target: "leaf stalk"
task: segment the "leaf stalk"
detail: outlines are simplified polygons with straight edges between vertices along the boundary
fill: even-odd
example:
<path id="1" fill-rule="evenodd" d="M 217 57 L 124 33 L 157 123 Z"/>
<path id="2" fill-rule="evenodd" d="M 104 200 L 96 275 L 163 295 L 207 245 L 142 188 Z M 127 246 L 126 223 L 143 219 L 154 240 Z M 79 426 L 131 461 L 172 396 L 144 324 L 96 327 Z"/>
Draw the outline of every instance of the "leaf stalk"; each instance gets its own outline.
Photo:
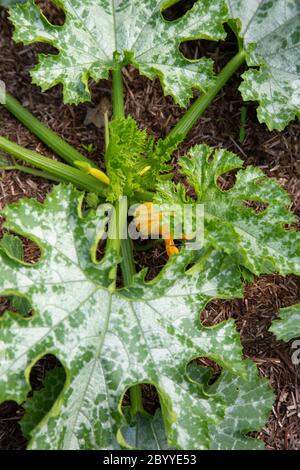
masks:
<path id="1" fill-rule="evenodd" d="M 231 59 L 219 74 L 216 79 L 215 84 L 207 93 L 200 95 L 167 136 L 165 140 L 170 140 L 174 142 L 178 141 L 178 145 L 182 142 L 193 127 L 209 106 L 213 101 L 217 95 L 232 76 L 241 66 L 245 62 L 246 54 L 244 50 L 241 50 Z"/>

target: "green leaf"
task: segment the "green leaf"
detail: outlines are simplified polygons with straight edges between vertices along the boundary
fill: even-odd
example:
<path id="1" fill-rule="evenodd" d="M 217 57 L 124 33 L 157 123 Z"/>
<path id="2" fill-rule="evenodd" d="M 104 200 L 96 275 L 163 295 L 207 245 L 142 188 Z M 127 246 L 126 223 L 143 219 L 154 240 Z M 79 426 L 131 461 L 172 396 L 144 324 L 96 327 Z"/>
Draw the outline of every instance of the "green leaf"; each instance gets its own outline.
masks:
<path id="1" fill-rule="evenodd" d="M 160 409 L 158 409 L 154 416 L 138 413 L 132 418 L 130 424 L 122 429 L 122 433 L 127 445 L 134 449 L 161 450 L 167 450 L 171 448 L 168 445 L 164 427 L 163 417 Z"/>
<path id="2" fill-rule="evenodd" d="M 251 360 L 246 360 L 247 374 L 247 378 L 238 377 L 229 372 L 224 370 L 218 380 L 211 386 L 206 389 L 207 393 L 223 398 L 226 404 L 226 410 L 224 418 L 217 426 L 210 426 L 210 432 L 212 439 L 211 450 L 260 450 L 264 448 L 263 442 L 246 436 L 247 433 L 260 430 L 266 422 L 270 413 L 275 397 L 274 393 L 267 379 L 259 377 L 256 365 Z M 188 372 L 193 379 L 200 382 L 203 382 L 203 368 L 205 373 L 206 369 L 193 363 Z"/>
<path id="3" fill-rule="evenodd" d="M 300 303 L 290 307 L 280 309 L 279 319 L 273 321 L 271 326 L 269 330 L 275 335 L 277 339 L 287 342 L 296 337 L 300 337 Z"/>
<path id="4" fill-rule="evenodd" d="M 6 232 L 0 241 L 0 249 L 8 256 L 12 259 L 22 262 L 24 262 L 24 253 L 22 241 L 17 237 Z M 19 296 L 9 296 L 11 307 L 18 312 L 23 316 L 27 316 L 31 309 L 31 306 L 29 302 L 25 297 Z"/>
<path id="5" fill-rule="evenodd" d="M 47 413 L 48 413 L 58 397 L 65 383 L 66 375 L 63 367 L 57 367 L 48 371 L 47 370 L 43 383 L 43 388 L 40 390 L 34 391 L 32 397 L 28 398 L 23 406 L 25 413 L 20 421 L 20 425 L 24 436 L 29 440 L 31 436 L 31 433 L 34 429 L 41 421 Z"/>
<path id="6" fill-rule="evenodd" d="M 7 255 L 8 256 L 15 260 L 19 261 L 23 261 L 24 257 L 24 253 L 23 246 L 21 239 L 18 237 L 8 233 L 5 233 L 1 239 L 0 240 L 0 250 L 4 251 Z"/>
<path id="7" fill-rule="evenodd" d="M 178 143 L 169 142 L 165 143 L 162 139 L 154 143 L 154 137 L 149 137 L 146 131 L 141 131 L 138 127 L 136 122 L 132 117 L 124 118 L 114 119 L 110 124 L 110 140 L 106 155 L 107 167 L 107 173 L 110 180 L 107 199 L 113 202 L 117 200 L 124 195 L 132 198 L 138 192 L 155 189 L 157 183 L 160 179 L 160 173 L 164 173 L 170 171 L 170 166 L 166 164 Z"/>
<path id="8" fill-rule="evenodd" d="M 287 1 L 277 0 L 227 0 L 232 18 L 239 19 L 238 26 L 239 32 L 244 41 L 244 46 L 247 53 L 247 62 L 249 66 L 259 67 L 259 69 L 250 69 L 243 76 L 244 81 L 240 87 L 244 100 L 259 101 L 258 115 L 259 121 L 266 124 L 270 130 L 283 130 L 296 116 L 300 117 L 300 7 L 299 0 L 291 0 Z"/>
<path id="9" fill-rule="evenodd" d="M 224 401 L 226 409 L 223 419 L 216 425 L 210 426 L 209 430 L 211 438 L 210 450 L 261 450 L 265 448 L 262 441 L 246 436 L 250 432 L 258 431 L 263 427 L 267 420 L 275 398 L 274 394 L 268 380 L 258 376 L 256 365 L 249 360 L 245 361 L 247 374 L 246 378 L 234 375 L 228 371 L 224 370 L 218 380 L 211 386 L 207 385 L 211 377 L 210 369 L 200 366 L 193 361 L 188 368 L 188 374 L 191 379 L 205 387 L 206 393 Z M 126 440 L 133 448 L 157 450 L 168 449 L 161 412 L 158 410 L 153 417 L 139 414 L 123 433 Z"/>
<path id="10" fill-rule="evenodd" d="M 235 183 L 232 188 L 223 192 L 218 185 L 217 179 L 228 171 L 241 168 L 243 164 L 242 160 L 232 153 L 222 149 L 216 150 L 204 145 L 199 145 L 192 148 L 187 156 L 181 157 L 180 162 L 182 173 L 188 177 L 188 181 L 195 190 L 197 198 L 195 204 L 203 204 L 205 225 L 204 238 L 216 248 L 224 251 L 232 256 L 238 263 L 257 275 L 264 273 L 278 272 L 284 275 L 289 273 L 300 274 L 300 231 L 285 229 L 285 225 L 295 223 L 296 217 L 288 210 L 291 202 L 287 194 L 275 180 L 268 178 L 260 169 L 250 166 L 237 173 Z M 186 202 L 185 189 L 183 185 L 175 185 L 169 181 L 158 186 L 159 194 L 155 197 L 155 202 L 170 204 L 174 203 L 181 204 Z M 267 205 L 262 212 L 257 213 L 255 209 L 245 204 L 253 201 Z"/>
<path id="11" fill-rule="evenodd" d="M 160 0 L 119 0 L 115 1 L 99 0 L 59 0 L 53 1 L 62 8 L 66 15 L 65 24 L 61 27 L 50 25 L 33 0 L 29 0 L 26 4 L 16 6 L 10 9 L 10 17 L 15 27 L 14 39 L 23 43 L 44 42 L 51 44 L 58 49 L 59 55 L 39 54 L 39 64 L 32 72 L 33 82 L 46 90 L 59 83 L 63 83 L 65 103 L 79 103 L 90 99 L 88 84 L 89 79 L 99 80 L 108 78 L 109 72 L 118 62 L 124 65 L 133 64 L 141 73 L 151 79 L 158 77 L 166 95 L 171 95 L 180 106 L 187 105 L 194 87 L 207 91 L 214 82 L 213 61 L 204 57 L 196 61 L 189 61 L 180 53 L 179 46 L 184 40 L 199 39 L 220 40 L 226 37 L 222 24 L 227 20 L 227 6 L 225 0 L 205 0 L 197 1 L 191 10 L 181 18 L 173 22 L 164 20 L 161 13 L 165 4 L 171 4 Z"/>
<path id="12" fill-rule="evenodd" d="M 28 319 L 6 312 L 1 319 L 0 338 L 0 401 L 12 399 L 22 403 L 26 398 L 28 390 L 28 375 L 33 364 L 46 352 L 55 355 L 64 366 L 67 377 L 65 386 L 58 400 L 33 433 L 30 447 L 41 449 L 94 449 L 118 447 L 117 440 L 124 442 L 120 432 L 125 422 L 120 410 L 123 395 L 128 388 L 138 383 L 151 383 L 158 389 L 169 446 L 187 449 L 209 448 L 210 444 L 209 425 L 218 423 L 224 413 L 223 402 L 206 394 L 201 386 L 190 381 L 186 374 L 186 366 L 193 358 L 205 355 L 234 373 L 245 374 L 239 338 L 232 319 L 213 328 L 206 328 L 199 324 L 199 313 L 212 298 L 238 297 L 243 295 L 239 270 L 226 255 L 216 251 L 197 253 L 187 250 L 172 258 L 156 279 L 148 283 L 144 281 L 145 272 L 140 273 L 129 288 L 116 291 L 102 287 L 103 272 L 107 271 L 107 265 L 93 265 L 89 244 L 98 234 L 90 220 L 77 216 L 79 194 L 73 187 L 57 186 L 42 205 L 34 201 L 25 199 L 4 209 L 6 228 L 35 240 L 41 248 L 42 256 L 38 264 L 31 266 L 21 265 L 4 254 L 0 256 L 0 295 L 15 294 L 26 295 L 32 304 L 35 314 Z M 196 257 L 202 260 L 202 268 L 194 269 L 193 274 L 186 273 L 186 269 Z"/>

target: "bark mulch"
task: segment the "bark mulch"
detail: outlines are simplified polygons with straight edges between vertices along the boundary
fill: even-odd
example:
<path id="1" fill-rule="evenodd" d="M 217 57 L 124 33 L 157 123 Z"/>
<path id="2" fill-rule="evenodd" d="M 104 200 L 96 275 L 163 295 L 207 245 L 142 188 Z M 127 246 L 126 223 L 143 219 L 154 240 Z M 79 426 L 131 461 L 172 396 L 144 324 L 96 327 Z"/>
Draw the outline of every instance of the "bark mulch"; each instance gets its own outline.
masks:
<path id="1" fill-rule="evenodd" d="M 277 450 L 290 449 L 300 449 L 300 391 L 299 370 L 291 362 L 291 345 L 278 342 L 268 329 L 279 308 L 291 305 L 300 300 L 300 279 L 293 276 L 283 277 L 276 275 L 258 277 L 253 284 L 247 285 L 245 298 L 241 300 L 211 302 L 202 314 L 202 320 L 205 325 L 211 325 L 231 317 L 235 318 L 240 332 L 245 355 L 255 361 L 261 374 L 269 379 L 277 396 L 270 418 L 258 437 L 264 441 L 267 449 Z M 239 77 L 234 76 L 190 133 L 186 141 L 172 159 L 175 166 L 179 155 L 197 143 L 206 143 L 212 146 L 225 147 L 239 155 L 247 165 L 253 164 L 260 167 L 267 175 L 277 179 L 289 193 L 293 202 L 291 208 L 300 216 L 300 122 L 294 122 L 283 132 L 269 132 L 265 126 L 258 123 L 255 103 L 247 104 L 246 140 L 241 144 L 239 140 L 240 118 L 241 109 L 244 104 L 238 91 Z M 6 83 L 7 89 L 41 120 L 75 147 L 101 165 L 103 164 L 103 128 L 97 128 L 92 124 L 84 125 L 88 110 L 100 105 L 108 106 L 111 96 L 111 82 L 91 83 L 92 103 L 72 107 L 63 105 L 62 90 L 59 85 L 45 94 L 30 83 L 29 70 L 37 61 L 37 53 L 52 50 L 48 45 L 16 45 L 11 38 L 11 30 L 5 10 L 0 9 L 0 79 Z M 163 96 L 159 83 L 141 76 L 130 66 L 124 73 L 126 111 L 136 119 L 141 127 L 158 137 L 163 137 L 174 125 L 183 112 L 171 99 Z M 14 171 L 10 172 L 0 172 L 0 208 L 23 197 L 33 197 L 42 202 L 53 185 L 44 180 Z M 12 402 L 6 402 L 0 406 L 0 449 L 23 449 L 26 444 L 19 427 L 18 422 L 23 412 L 21 407 Z M 53 154 L 9 114 L 2 106 L 0 110 L 1 134 L 27 148 L 55 158 Z M 217 70 L 234 54 L 236 46 L 233 37 L 230 43 L 213 45 L 205 41 L 201 41 L 185 44 L 182 50 L 187 56 L 195 58 L 207 53 L 216 60 Z M 163 245 L 157 245 L 145 253 L 135 251 L 138 265 L 149 267 L 149 278 L 155 276 L 167 260 Z M 46 370 L 57 364 L 56 359 L 48 356 L 37 364 L 31 376 L 34 388 L 39 388 Z M 149 387 L 143 391 L 149 408 L 156 399 L 153 390 Z M 52 21 L 60 23 L 61 15 L 49 8 Z M 28 259 L 35 259 L 37 253 L 30 245 L 27 250 Z M 223 185 L 232 184 L 234 176 L 230 175 L 219 183 Z M 7 306 L 7 299 L 0 299 L 0 315 Z M 89 154 L 82 145 L 93 144 L 95 150 Z M 49 6 L 49 2 L 38 2 L 44 6 Z"/>

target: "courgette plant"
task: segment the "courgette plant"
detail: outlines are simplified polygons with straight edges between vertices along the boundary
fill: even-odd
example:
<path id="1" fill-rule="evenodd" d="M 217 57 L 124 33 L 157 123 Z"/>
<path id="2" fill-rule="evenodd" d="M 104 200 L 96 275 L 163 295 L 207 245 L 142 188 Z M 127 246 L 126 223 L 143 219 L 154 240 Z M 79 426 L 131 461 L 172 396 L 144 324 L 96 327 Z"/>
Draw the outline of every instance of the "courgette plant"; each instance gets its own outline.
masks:
<path id="1" fill-rule="evenodd" d="M 243 297 L 243 276 L 274 272 L 300 274 L 300 233 L 286 226 L 295 223 L 295 216 L 289 211 L 290 199 L 279 184 L 254 167 L 243 168 L 243 162 L 229 151 L 197 145 L 179 160 L 182 175 L 193 189 L 195 197 L 189 197 L 184 184 L 172 182 L 171 155 L 231 76 L 246 62 L 250 68 L 242 76 L 241 91 L 244 99 L 259 101 L 258 118 L 272 129 L 281 130 L 300 113 L 299 81 L 300 77 L 300 6 L 298 1 L 236 0 L 198 0 L 179 20 L 166 21 L 161 12 L 178 1 L 136 0 L 54 0 L 67 17 L 63 26 L 51 25 L 33 0 L 10 8 L 10 18 L 15 28 L 14 39 L 23 43 L 46 42 L 59 49 L 58 55 L 40 54 L 38 64 L 31 73 L 34 83 L 46 90 L 59 83 L 63 85 L 65 103 L 76 104 L 90 99 L 88 80 L 107 79 L 112 72 L 113 119 L 106 127 L 105 173 L 40 123 L 7 93 L 5 107 L 69 164 L 52 161 L 0 137 L 0 149 L 38 168 L 25 170 L 73 185 L 59 184 L 48 196 L 44 204 L 24 199 L 3 209 L 7 232 L 28 237 L 40 247 L 41 259 L 34 265 L 29 265 L 11 249 L 13 241 L 1 243 L 0 295 L 25 298 L 34 310 L 30 317 L 6 311 L 1 320 L 0 337 L 1 364 L 0 400 L 26 401 L 31 367 L 46 353 L 54 354 L 64 366 L 64 371 L 48 373 L 44 388 L 25 403 L 26 413 L 22 426 L 32 449 L 168 448 L 185 449 L 259 449 L 263 443 L 246 434 L 261 429 L 271 408 L 273 394 L 266 380 L 258 377 L 255 364 L 243 359 L 239 337 L 232 319 L 208 329 L 201 324 L 199 316 L 210 299 Z M 190 250 L 183 239 L 179 249 L 169 249 L 170 260 L 153 281 L 147 282 L 145 269 L 136 274 L 131 240 L 120 236 L 128 227 L 127 208 L 120 202 L 125 195 L 131 203 L 161 204 L 165 207 L 204 205 L 204 243 L 196 250 Z M 124 116 L 122 67 L 132 64 L 150 80 L 158 76 L 165 94 L 172 96 L 180 106 L 187 106 L 194 87 L 202 91 L 200 95 L 166 138 L 156 142 L 137 126 L 133 118 Z M 179 46 L 183 41 L 199 39 L 222 40 L 226 38 L 224 23 L 229 24 L 238 37 L 239 51 L 216 77 L 211 59 L 189 61 L 180 53 Z M 101 201 L 112 203 L 116 209 L 109 225 L 114 237 L 107 239 L 104 257 L 98 262 L 96 252 L 108 222 L 105 205 L 85 212 L 83 208 L 84 193 L 75 188 L 99 194 Z M 143 383 L 155 385 L 160 401 L 160 409 L 153 418 L 144 408 L 141 389 Z M 223 369 L 219 379 L 212 384 L 209 370 L 193 360 L 204 356 L 216 361 Z M 238 170 L 235 184 L 227 191 L 221 191 L 217 178 L 231 170 Z M 257 213 L 249 202 L 264 203 L 265 210 Z M 122 270 L 123 288 L 117 286 L 117 265 Z M 123 396 L 128 391 L 131 404 L 124 407 Z"/>

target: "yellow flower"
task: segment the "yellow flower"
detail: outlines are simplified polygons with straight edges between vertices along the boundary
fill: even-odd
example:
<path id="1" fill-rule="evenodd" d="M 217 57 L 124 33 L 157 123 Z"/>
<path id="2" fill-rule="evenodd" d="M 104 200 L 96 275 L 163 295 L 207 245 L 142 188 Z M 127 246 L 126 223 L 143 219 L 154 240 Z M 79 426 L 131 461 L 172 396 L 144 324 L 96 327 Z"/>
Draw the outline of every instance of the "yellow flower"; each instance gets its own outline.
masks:
<path id="1" fill-rule="evenodd" d="M 179 251 L 175 244 L 173 239 L 166 226 L 162 221 L 162 213 L 157 210 L 153 203 L 149 202 L 145 202 L 136 209 L 134 220 L 137 228 L 143 236 L 147 237 L 151 236 L 160 235 L 164 239 L 165 243 L 166 250 L 169 257 L 175 254 L 179 254 Z"/>
<path id="2" fill-rule="evenodd" d="M 92 167 L 88 162 L 80 161 L 75 161 L 74 163 L 76 166 L 87 174 L 92 176 L 103 182 L 104 184 L 109 185 L 110 181 L 107 175 L 99 169 Z"/>

